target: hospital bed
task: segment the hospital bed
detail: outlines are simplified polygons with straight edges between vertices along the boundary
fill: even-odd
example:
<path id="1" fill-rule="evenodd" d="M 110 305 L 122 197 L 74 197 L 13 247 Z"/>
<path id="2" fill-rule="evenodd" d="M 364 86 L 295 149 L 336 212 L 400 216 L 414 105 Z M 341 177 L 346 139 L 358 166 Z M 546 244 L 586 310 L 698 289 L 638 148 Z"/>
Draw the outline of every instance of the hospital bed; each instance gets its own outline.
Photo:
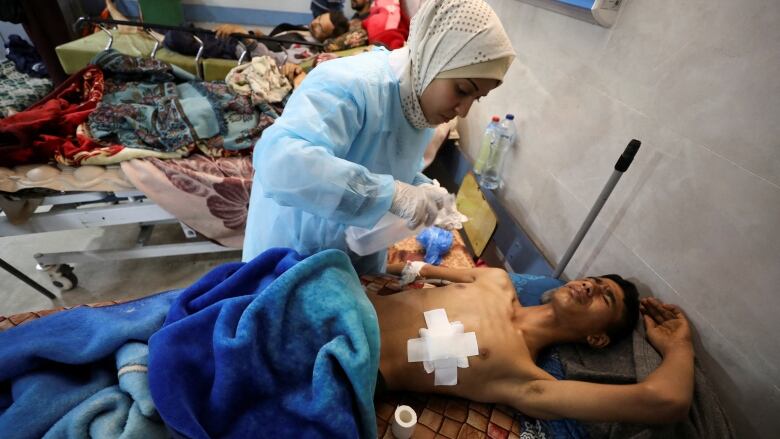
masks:
<path id="1" fill-rule="evenodd" d="M 147 258 L 166 256 L 235 251 L 237 249 L 222 246 L 208 240 L 149 199 L 125 180 L 123 185 L 109 182 L 122 172 L 117 168 L 107 172 L 105 183 L 94 183 L 92 188 L 98 190 L 60 191 L 38 187 L 32 192 L 29 188 L 7 192 L 9 180 L 15 181 L 17 188 L 25 183 L 24 179 L 12 179 L 18 175 L 5 168 L 0 168 L 0 188 L 5 183 L 5 189 L 0 195 L 3 214 L 0 218 L 0 236 L 11 236 L 86 228 L 100 228 L 118 225 L 139 224 L 139 233 L 133 247 L 79 252 L 36 253 L 34 257 L 38 269 L 48 275 L 54 286 L 61 290 L 68 290 L 76 286 L 78 281 L 71 264 Z M 148 241 L 155 226 L 168 223 L 179 223 L 186 241 L 178 244 L 149 245 Z M 68 186 L 68 174 L 72 169 L 66 169 L 66 176 L 62 178 L 61 186 Z M 24 167 L 28 175 L 41 167 Z M 55 296 L 42 292 L 43 287 L 30 285 L 51 298 Z M 28 210 L 20 215 L 11 215 L 12 211 Z M 57 186 L 56 182 L 47 186 Z"/>
<path id="2" fill-rule="evenodd" d="M 89 23 L 96 25 L 101 31 L 57 47 L 56 51 L 64 70 L 68 74 L 73 74 L 85 67 L 97 53 L 112 48 L 124 54 L 141 57 L 151 57 L 177 66 L 207 81 L 224 80 L 228 72 L 237 65 L 248 61 L 245 46 L 243 54 L 237 60 L 202 58 L 203 41 L 194 34 L 215 34 L 210 30 L 197 28 L 154 24 L 131 21 L 81 17 L 76 24 L 77 28 Z M 171 30 L 191 33 L 201 47 L 195 57 L 180 54 L 162 46 L 162 35 L 156 32 Z M 291 43 L 309 46 L 317 48 L 322 47 L 322 43 L 286 39 L 282 37 L 272 37 L 244 34 L 234 34 L 238 39 L 250 38 L 262 42 Z M 117 28 L 111 29 L 107 26 L 122 26 L 138 29 L 139 32 L 128 33 Z"/>
<path id="3" fill-rule="evenodd" d="M 544 421 L 532 418 L 500 404 L 488 404 L 439 395 L 426 395 L 404 392 L 381 392 L 374 398 L 374 405 L 378 438 L 392 438 L 391 423 L 395 408 L 400 405 L 410 406 L 416 414 L 417 424 L 414 437 L 498 437 L 559 438 L 608 437 L 610 431 L 639 433 L 664 437 L 714 437 L 715 432 L 724 432 L 718 436 L 728 437 L 728 422 L 720 406 L 712 403 L 712 392 L 704 376 L 697 370 L 695 404 L 703 403 L 691 411 L 691 422 L 645 431 L 649 427 L 612 424 L 588 425 L 570 420 Z M 446 146 L 431 170 L 431 174 L 455 191 L 459 193 L 460 201 L 479 204 L 501 222 L 500 227 L 490 226 L 488 242 L 482 242 L 484 230 L 456 235 L 452 251 L 445 258 L 443 265 L 461 268 L 473 267 L 475 247 L 486 259 L 497 257 L 503 266 L 523 266 L 536 273 L 512 277 L 521 301 L 528 306 L 537 303 L 543 292 L 560 284 L 560 280 L 550 276 L 553 272 L 552 265 L 541 259 L 541 255 L 517 225 L 508 219 L 490 192 L 477 189 L 476 198 L 460 198 L 465 186 L 473 184 L 467 170 L 469 164 L 452 144 Z M 635 380 L 644 368 L 654 368 L 647 355 L 654 352 L 640 331 L 636 333 L 601 355 L 601 367 L 588 362 L 589 352 L 562 348 L 549 351 L 540 356 L 539 365 L 557 378 L 597 375 L 601 380 Z M 377 294 L 393 294 L 403 289 L 397 278 L 385 275 L 361 277 L 362 288 Z M 392 245 L 388 253 L 388 261 L 421 260 L 425 251 L 411 238 Z M 62 310 L 55 309 L 0 318 L 0 332 Z M 602 365 L 636 364 L 636 371 L 631 367 L 617 372 Z M 427 288 L 426 284 L 417 281 L 411 288 Z M 515 250 L 518 242 L 533 247 Z M 90 305 L 107 306 L 114 302 Z M 501 241 L 511 238 L 509 246 Z"/>
<path id="4" fill-rule="evenodd" d="M 8 215 L 0 217 L 0 236 L 130 224 L 140 224 L 137 244 L 132 248 L 88 252 L 69 252 L 61 254 L 39 254 L 35 256 L 38 268 L 48 274 L 55 286 L 63 291 L 77 285 L 77 278 L 70 264 L 99 260 L 140 258 L 201 253 L 234 251 L 241 246 L 239 234 L 226 235 L 225 227 L 213 233 L 197 233 L 205 215 L 198 215 L 187 209 L 178 211 L 169 205 L 161 206 L 161 185 L 151 187 L 141 178 L 135 180 L 139 187 L 134 186 L 118 167 L 90 166 L 71 167 L 46 165 L 38 167 L 21 166 L 16 169 L 0 168 L 0 192 L 7 212 L 21 205 L 36 205 L 25 222 L 10 219 Z M 133 56 L 158 58 L 207 80 L 223 80 L 227 72 L 241 62 L 248 61 L 243 55 L 238 61 L 221 59 L 203 59 L 199 56 L 187 57 L 161 47 L 160 36 L 151 30 L 177 30 L 191 32 L 211 32 L 201 29 L 158 25 L 119 20 L 81 18 L 76 25 L 95 24 L 102 30 L 85 37 L 57 47 L 57 53 L 66 72 L 70 74 L 81 71 L 96 54 L 111 48 Z M 157 223 L 180 223 L 187 242 L 162 246 L 149 246 L 147 242 L 153 228 Z M 15 275 L 43 293 L 52 296 L 46 289 L 12 268 Z M 123 162 L 122 168 L 132 171 L 139 169 L 139 173 L 159 172 L 159 170 L 140 169 L 140 165 L 133 167 L 131 162 Z M 237 36 L 284 43 L 287 39 L 250 35 Z M 129 26 L 142 31 L 132 33 L 124 33 L 107 26 Z M 361 52 L 365 48 L 357 48 L 336 55 L 347 56 Z M 305 70 L 312 68 L 315 61 L 311 58 L 300 65 Z M 109 149 L 100 159 L 111 158 L 114 152 Z M 103 183 L 85 184 L 84 180 L 97 181 L 104 177 Z M 73 160 L 77 163 L 88 163 L 96 157 L 90 157 L 84 162 Z M 320 45 L 295 41 L 299 44 Z M 251 164 L 248 177 L 251 182 Z"/>
<path id="5" fill-rule="evenodd" d="M 54 276 L 67 288 L 67 282 L 75 284 L 75 279 L 63 263 L 69 262 L 127 258 L 125 257 L 145 257 L 208 251 L 226 251 L 225 248 L 207 241 L 175 249 L 171 247 L 153 249 L 144 245 L 155 224 L 178 221 L 174 216 L 162 209 L 136 188 L 126 187 L 121 190 L 101 191 L 83 191 L 73 194 L 51 193 L 30 197 L 47 208 L 38 210 L 23 225 L 13 224 L 8 219 L 0 224 L 0 235 L 6 235 L 109 225 L 139 223 L 141 227 L 137 248 L 94 252 L 89 254 L 35 255 L 38 262 L 44 267 L 53 267 Z M 389 422 L 393 409 L 399 404 L 410 405 L 417 414 L 419 422 L 419 437 L 432 437 L 437 434 L 447 437 L 471 436 L 510 437 L 518 436 L 531 437 L 546 435 L 548 430 L 538 422 L 501 405 L 485 404 L 454 398 L 401 393 L 380 396 L 375 405 L 379 437 L 389 437 Z M 470 236 L 464 241 L 456 238 L 455 250 L 445 260 L 445 265 L 460 267 L 473 267 L 473 252 L 476 246 L 482 249 L 478 253 L 487 258 L 493 248 L 495 257 L 505 266 L 521 267 L 521 271 L 532 274 L 524 279 L 528 285 L 541 279 L 553 282 L 551 265 L 545 261 L 524 234 L 516 232 L 514 224 L 495 202 L 494 194 L 480 191 L 479 195 L 493 207 L 495 220 L 492 227 Z M 413 260 L 422 258 L 422 251 L 413 239 L 393 245 L 389 253 L 390 260 Z M 401 286 L 395 280 L 379 276 L 363 278 L 364 288 L 391 294 Z M 33 320 L 57 310 L 0 318 L 0 330 Z M 444 168 L 450 175 L 452 192 L 465 178 L 463 163 L 445 163 Z M 6 196 L 11 202 L 24 203 L 25 195 L 7 191 Z M 579 427 L 575 424 L 568 424 L 560 428 L 576 431 Z M 198 72 L 197 61 L 190 66 Z M 445 154 L 439 165 L 449 157 Z M 443 182 L 447 181 L 447 176 L 440 176 Z M 147 49 L 154 51 L 154 44 Z M 199 73 L 205 74 L 205 66 Z"/>

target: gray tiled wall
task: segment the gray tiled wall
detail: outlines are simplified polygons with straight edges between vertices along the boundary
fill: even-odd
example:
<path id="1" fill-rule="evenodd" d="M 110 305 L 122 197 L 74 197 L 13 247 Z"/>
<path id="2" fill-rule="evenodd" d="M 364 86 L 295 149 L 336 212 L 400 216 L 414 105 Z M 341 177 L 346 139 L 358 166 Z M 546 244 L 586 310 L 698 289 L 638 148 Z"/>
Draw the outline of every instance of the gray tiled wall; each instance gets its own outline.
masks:
<path id="1" fill-rule="evenodd" d="M 691 0 L 684 2 L 637 0 L 625 1 L 615 27 L 605 29 L 514 0 L 488 0 L 501 17 L 518 55 L 501 88 L 477 104 L 460 126 L 466 153 L 475 157 L 482 131 L 492 113 L 516 113 L 521 142 L 508 158 L 506 183 L 498 195 L 551 261 L 560 258 L 612 170 L 615 161 L 631 137 L 644 142 L 631 169 L 626 173 L 566 271 L 567 277 L 617 271 L 637 280 L 647 292 L 683 306 L 695 326 L 700 359 L 715 384 L 740 437 L 773 437 L 780 429 L 780 195 L 780 3 L 776 0 Z"/>

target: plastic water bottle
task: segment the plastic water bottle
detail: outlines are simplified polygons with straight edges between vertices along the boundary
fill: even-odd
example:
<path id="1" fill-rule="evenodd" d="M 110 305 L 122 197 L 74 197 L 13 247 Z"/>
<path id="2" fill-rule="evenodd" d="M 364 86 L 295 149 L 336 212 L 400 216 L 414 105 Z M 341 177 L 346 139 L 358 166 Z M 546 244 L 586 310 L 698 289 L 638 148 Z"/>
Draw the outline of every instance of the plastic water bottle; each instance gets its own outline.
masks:
<path id="1" fill-rule="evenodd" d="M 474 165 L 473 171 L 477 176 L 481 175 L 490 153 L 490 149 L 497 139 L 497 135 L 496 131 L 499 126 L 500 119 L 499 116 L 493 116 L 484 133 L 480 150 L 479 149 L 478 157 Z"/>
<path id="2" fill-rule="evenodd" d="M 481 176 L 480 183 L 484 188 L 493 190 L 499 187 L 501 170 L 505 153 L 513 145 L 516 138 L 516 130 L 514 122 L 514 115 L 507 114 L 505 120 L 502 121 L 497 131 L 498 139 L 491 148 Z"/>

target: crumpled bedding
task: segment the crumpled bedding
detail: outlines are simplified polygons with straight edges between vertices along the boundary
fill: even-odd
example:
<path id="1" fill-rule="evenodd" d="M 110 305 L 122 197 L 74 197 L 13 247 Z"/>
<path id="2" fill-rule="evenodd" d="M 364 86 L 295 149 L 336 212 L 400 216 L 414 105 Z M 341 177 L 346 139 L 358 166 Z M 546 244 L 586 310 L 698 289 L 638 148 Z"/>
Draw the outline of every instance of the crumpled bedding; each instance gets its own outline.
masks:
<path id="1" fill-rule="evenodd" d="M 214 158 L 201 155 L 194 155 L 188 158 L 169 160 L 161 160 L 153 158 L 129 160 L 121 163 L 122 170 L 132 184 L 158 205 L 175 216 L 179 220 L 208 238 L 216 241 L 224 246 L 241 249 L 243 242 L 253 172 L 251 157 L 230 157 Z"/>
<path id="2" fill-rule="evenodd" d="M 235 93 L 242 96 L 249 96 L 254 106 L 263 103 L 281 103 L 292 90 L 292 86 L 287 79 L 280 71 L 274 60 L 269 56 L 253 57 L 251 62 L 240 65 L 232 69 L 228 74 L 225 80 L 229 88 Z"/>
<path id="3" fill-rule="evenodd" d="M 114 306 L 95 308 L 77 308 L 28 322 L 0 333 L 0 437 L 5 439 L 55 437 L 117 437 L 121 436 L 150 438 L 167 437 L 165 428 L 151 403 L 146 378 L 146 340 L 160 327 L 177 292 L 169 292 Z"/>
<path id="4" fill-rule="evenodd" d="M 104 84 L 102 71 L 94 66 L 89 66 L 70 77 L 58 86 L 48 95 L 29 109 L 0 120 L 0 166 L 8 167 L 32 163 L 47 163 L 53 159 L 63 163 L 68 163 L 81 151 L 100 146 L 90 140 L 77 135 L 77 126 L 85 122 L 102 98 Z"/>
<path id="5" fill-rule="evenodd" d="M 53 87 L 51 81 L 46 78 L 35 78 L 18 71 L 11 60 L 4 60 L 0 62 L 0 118 L 4 118 L 26 109 L 36 102 L 51 91 Z"/>
<path id="6" fill-rule="evenodd" d="M 196 81 L 191 74 L 158 60 L 133 57 L 110 50 L 96 56 L 92 65 L 75 74 L 31 108 L 0 120 L 0 166 L 11 167 L 25 164 L 57 162 L 68 165 L 106 165 L 140 157 L 181 158 L 197 151 L 209 156 L 218 157 L 248 154 L 266 127 L 271 126 L 284 105 L 259 102 L 254 106 L 248 97 L 232 93 L 225 83 Z"/>
<path id="7" fill-rule="evenodd" d="M 374 437 L 376 433 L 373 398 L 379 358 L 378 320 L 345 253 L 329 250 L 307 258 L 287 249 L 271 249 L 249 262 L 225 264 L 212 270 L 190 287 L 112 306 L 73 309 L 38 318 L 42 313 L 2 320 L 14 327 L 0 333 L 0 438 L 72 437 L 170 437 L 172 430 L 183 437 Z"/>
<path id="8" fill-rule="evenodd" d="M 291 249 L 270 249 L 248 263 L 225 264 L 213 270 L 182 293 L 171 307 L 163 327 L 150 340 L 150 385 L 155 403 L 166 424 L 175 432 L 190 438 L 223 437 L 241 438 L 256 437 L 325 438 L 374 437 L 376 433 L 373 404 L 373 396 L 379 361 L 379 330 L 376 315 L 346 254 L 336 250 L 327 250 L 304 259 Z"/>
<path id="9" fill-rule="evenodd" d="M 179 152 L 182 157 L 197 149 L 210 156 L 216 150 L 231 152 L 250 149 L 259 138 L 264 128 L 273 123 L 273 118 L 265 120 L 247 97 L 233 94 L 224 82 L 195 81 L 188 73 L 155 59 L 142 59 L 123 55 L 113 51 L 107 51 L 98 55 L 93 61 L 104 70 L 106 81 L 105 95 L 88 120 L 89 134 L 98 141 L 120 144 L 124 147 L 168 153 Z"/>

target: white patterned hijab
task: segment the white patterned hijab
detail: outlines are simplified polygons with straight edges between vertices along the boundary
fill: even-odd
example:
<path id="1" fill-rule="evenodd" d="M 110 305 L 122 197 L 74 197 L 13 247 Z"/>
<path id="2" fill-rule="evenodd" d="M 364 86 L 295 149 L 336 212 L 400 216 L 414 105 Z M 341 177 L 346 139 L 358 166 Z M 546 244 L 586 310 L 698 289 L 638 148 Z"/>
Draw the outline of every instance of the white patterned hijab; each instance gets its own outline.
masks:
<path id="1" fill-rule="evenodd" d="M 404 113 L 408 121 L 414 126 L 421 129 L 431 126 L 425 118 L 419 102 L 420 96 L 433 79 L 442 72 L 507 57 L 506 69 L 516 55 L 508 38 L 494 11 L 482 0 L 426 0 L 411 20 L 408 42 L 408 58 L 400 79 L 401 96 Z"/>

